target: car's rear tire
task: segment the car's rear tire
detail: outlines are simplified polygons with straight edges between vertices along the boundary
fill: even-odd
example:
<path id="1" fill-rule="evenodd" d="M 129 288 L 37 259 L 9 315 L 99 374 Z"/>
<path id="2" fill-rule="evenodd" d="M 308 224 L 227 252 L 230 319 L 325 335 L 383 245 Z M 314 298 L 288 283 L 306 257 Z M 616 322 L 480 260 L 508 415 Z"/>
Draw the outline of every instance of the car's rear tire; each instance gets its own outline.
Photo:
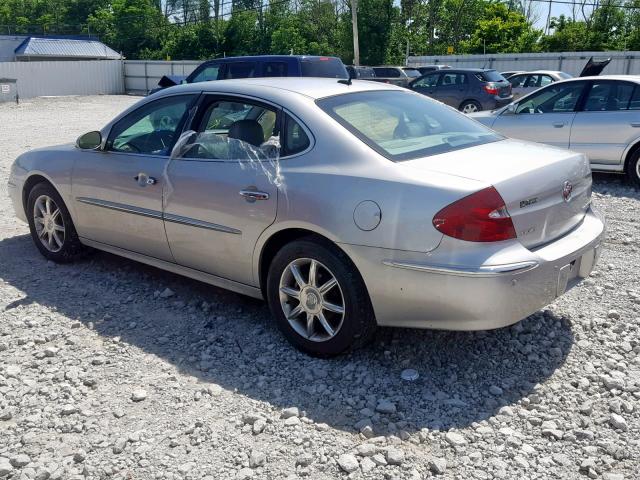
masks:
<path id="1" fill-rule="evenodd" d="M 57 263 L 67 263 L 85 255 L 90 249 L 80 242 L 69 212 L 63 200 L 56 190 L 49 183 L 38 183 L 30 190 L 27 201 L 27 217 L 32 238 L 37 248 L 45 258 Z"/>
<path id="2" fill-rule="evenodd" d="M 626 172 L 628 180 L 636 187 L 640 188 L 640 148 L 638 148 L 630 157 L 626 167 Z"/>
<path id="3" fill-rule="evenodd" d="M 482 107 L 480 103 L 474 100 L 466 100 L 468 101 L 464 101 L 460 106 L 458 110 L 466 114 L 468 113 L 472 113 L 477 112 L 482 110 Z"/>
<path id="4" fill-rule="evenodd" d="M 281 332 L 299 350 L 316 357 L 331 357 L 366 344 L 373 336 L 376 326 L 373 310 L 365 285 L 359 273 L 346 254 L 322 239 L 309 237 L 288 243 L 277 253 L 270 265 L 267 280 L 267 298 L 270 309 Z"/>

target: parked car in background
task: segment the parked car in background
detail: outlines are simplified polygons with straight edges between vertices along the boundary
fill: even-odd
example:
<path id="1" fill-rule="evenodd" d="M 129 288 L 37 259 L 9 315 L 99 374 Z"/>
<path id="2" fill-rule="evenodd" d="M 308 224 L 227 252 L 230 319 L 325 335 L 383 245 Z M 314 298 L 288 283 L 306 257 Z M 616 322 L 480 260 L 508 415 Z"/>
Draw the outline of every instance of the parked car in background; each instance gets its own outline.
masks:
<path id="1" fill-rule="evenodd" d="M 296 55 L 264 55 L 260 56 L 229 57 L 207 61 L 199 65 L 189 76 L 165 76 L 160 80 L 158 88 L 154 89 L 150 93 L 178 84 L 186 84 L 225 79 L 263 77 L 310 77 L 349 78 L 349 74 L 341 60 L 337 57 Z"/>
<path id="2" fill-rule="evenodd" d="M 506 79 L 507 79 L 513 75 L 521 73 L 525 73 L 525 71 L 522 71 L 518 70 L 516 71 L 510 71 L 500 72 L 501 75 Z"/>
<path id="3" fill-rule="evenodd" d="M 346 68 L 348 72 L 351 79 L 360 79 L 365 80 L 374 79 L 376 75 L 374 69 L 369 66 L 361 66 L 348 65 Z"/>
<path id="4" fill-rule="evenodd" d="M 141 100 L 100 130 L 81 135 L 76 144 L 33 150 L 18 157 L 11 168 L 8 191 L 18 217 L 29 224 L 32 240 L 45 258 L 55 262 L 71 262 L 93 247 L 267 301 L 277 326 L 292 344 L 311 355 L 330 357 L 368 342 L 377 326 L 474 330 L 486 330 L 512 324 L 546 306 L 589 275 L 595 265 L 604 235 L 604 224 L 591 206 L 591 177 L 587 159 L 581 154 L 509 139 L 435 101 L 402 88 L 365 81 L 343 82 L 329 79 L 263 78 L 181 85 Z M 54 281 L 60 273 L 42 267 L 43 280 Z M 150 116 L 163 118 L 161 130 L 151 126 Z M 273 139 L 279 139 L 280 157 L 272 157 Z M 237 342 L 262 342 L 249 333 Z"/>
<path id="5" fill-rule="evenodd" d="M 513 99 L 515 100 L 553 82 L 564 80 L 574 77 L 566 72 L 558 71 L 539 70 L 541 71 L 526 72 L 512 75 L 508 79 L 512 86 Z"/>
<path id="6" fill-rule="evenodd" d="M 589 157 L 593 170 L 626 173 L 631 181 L 640 186 L 640 76 L 622 76 L 584 77 L 561 81 L 546 86 L 497 111 L 473 114 L 473 118 L 510 137 L 548 144 L 584 153 Z"/>
<path id="7" fill-rule="evenodd" d="M 396 66 L 378 66 L 373 67 L 375 74 L 374 80 L 379 82 L 391 84 L 399 86 L 407 87 L 413 79 L 420 77 L 420 72 L 416 69 L 412 67 Z"/>
<path id="8" fill-rule="evenodd" d="M 419 71 L 421 75 L 423 75 L 431 72 L 434 71 L 452 68 L 448 65 L 440 64 L 435 64 L 431 65 L 427 65 L 415 67 L 415 69 Z"/>
<path id="9" fill-rule="evenodd" d="M 512 101 L 511 84 L 495 70 L 483 69 L 447 69 L 425 75 L 415 80 L 409 85 L 410 89 L 438 100 L 463 112 L 468 113 L 499 108 Z"/>

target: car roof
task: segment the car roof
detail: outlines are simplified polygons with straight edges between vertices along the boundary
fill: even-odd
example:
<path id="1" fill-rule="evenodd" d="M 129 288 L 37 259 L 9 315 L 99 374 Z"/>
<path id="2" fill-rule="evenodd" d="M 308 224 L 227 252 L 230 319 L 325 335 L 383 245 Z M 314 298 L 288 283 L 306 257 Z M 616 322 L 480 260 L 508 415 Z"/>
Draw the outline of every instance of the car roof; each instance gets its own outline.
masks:
<path id="1" fill-rule="evenodd" d="M 555 74 L 566 73 L 568 72 L 553 70 L 534 70 L 532 71 L 522 71 L 515 73 L 516 75 L 529 74 Z"/>
<path id="2" fill-rule="evenodd" d="M 451 68 L 447 68 L 445 73 L 465 72 L 474 73 L 478 73 L 491 71 L 495 71 L 495 69 L 489 68 L 457 68 L 453 67 Z"/>
<path id="3" fill-rule="evenodd" d="M 563 80 L 563 82 L 568 82 L 584 80 L 610 80 L 627 81 L 631 81 L 636 83 L 640 83 L 640 75 L 600 75 L 596 76 L 575 77 L 570 79 Z"/>
<path id="4" fill-rule="evenodd" d="M 299 77 L 263 77 L 255 78 L 220 80 L 179 85 L 163 91 L 169 93 L 202 91 L 207 92 L 236 93 L 243 94 L 243 87 L 252 89 L 259 87 L 295 93 L 314 99 L 324 98 L 330 96 L 364 91 L 385 90 L 409 91 L 404 88 L 385 83 L 362 80 L 353 80 L 349 86 L 333 78 Z"/>
<path id="5" fill-rule="evenodd" d="M 256 55 L 252 56 L 245 56 L 227 57 L 207 60 L 203 63 L 213 62 L 218 61 L 218 62 L 233 61 L 246 61 L 269 60 L 286 60 L 294 58 L 297 59 L 316 59 L 325 58 L 338 59 L 338 57 L 332 56 L 304 55 Z"/>

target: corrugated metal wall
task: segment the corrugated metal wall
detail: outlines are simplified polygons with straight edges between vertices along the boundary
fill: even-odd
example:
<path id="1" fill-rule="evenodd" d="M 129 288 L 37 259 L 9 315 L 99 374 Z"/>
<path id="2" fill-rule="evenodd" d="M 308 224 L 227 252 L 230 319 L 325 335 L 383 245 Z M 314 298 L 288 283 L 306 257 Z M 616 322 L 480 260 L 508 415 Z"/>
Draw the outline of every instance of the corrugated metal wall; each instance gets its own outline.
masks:
<path id="1" fill-rule="evenodd" d="M 150 90 L 156 87 L 161 77 L 165 75 L 177 75 L 186 76 L 192 72 L 203 61 L 155 61 L 133 60 L 124 60 L 124 83 L 126 93 L 145 94 Z"/>
<path id="2" fill-rule="evenodd" d="M 29 98 L 39 96 L 112 94 L 124 94 L 123 67 L 121 60 L 104 60 L 100 61 L 12 62 L 0 62 L 0 77 L 12 78 L 17 80 L 17 87 L 20 98 Z"/>
<path id="3" fill-rule="evenodd" d="M 611 62 L 605 69 L 602 74 L 633 74 L 640 75 L 640 51 L 618 52 L 579 52 L 545 53 L 499 54 L 477 55 L 414 56 L 409 56 L 407 64 L 411 66 L 417 66 L 440 63 L 449 65 L 454 68 L 492 68 L 499 71 L 521 70 L 525 71 L 538 70 L 560 70 L 577 76 L 592 55 L 596 60 L 611 58 Z"/>

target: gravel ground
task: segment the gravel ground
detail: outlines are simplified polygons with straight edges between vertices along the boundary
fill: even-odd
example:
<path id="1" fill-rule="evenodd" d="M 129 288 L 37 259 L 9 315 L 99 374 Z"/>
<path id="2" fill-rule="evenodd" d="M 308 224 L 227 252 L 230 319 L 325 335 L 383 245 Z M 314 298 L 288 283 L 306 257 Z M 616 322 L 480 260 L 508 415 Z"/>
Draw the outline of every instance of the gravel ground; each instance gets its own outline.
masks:
<path id="1" fill-rule="evenodd" d="M 276 330 L 263 303 L 101 252 L 74 265 L 58 266 L 45 261 L 32 244 L 27 227 L 15 219 L 4 189 L 11 161 L 26 149 L 74 140 L 81 133 L 99 127 L 137 99 L 130 97 L 39 98 L 16 105 L 0 105 L 0 372 L 0 478 L 23 479 L 276 479 L 313 478 L 420 479 L 433 477 L 463 479 L 516 478 L 520 479 L 561 478 L 640 479 L 640 283 L 640 194 L 615 176 L 595 176 L 594 203 L 606 212 L 610 229 L 601 261 L 591 277 L 549 307 L 511 327 L 491 332 L 462 333 L 385 329 L 378 334 L 373 346 L 331 361 L 312 359 L 293 350 Z M 415 369 L 420 377 L 413 382 L 401 379 L 403 369 Z"/>

